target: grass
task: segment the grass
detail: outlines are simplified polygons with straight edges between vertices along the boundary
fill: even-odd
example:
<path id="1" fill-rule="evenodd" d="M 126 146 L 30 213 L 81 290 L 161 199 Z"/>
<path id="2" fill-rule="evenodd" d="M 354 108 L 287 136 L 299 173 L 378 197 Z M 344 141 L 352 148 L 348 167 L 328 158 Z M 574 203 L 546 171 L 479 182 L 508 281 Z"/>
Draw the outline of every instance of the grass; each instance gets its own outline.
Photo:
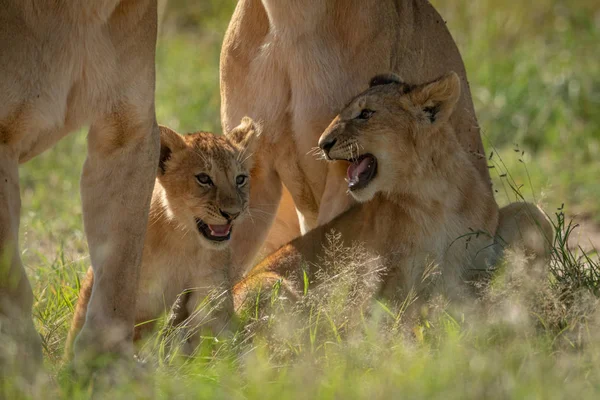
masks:
<path id="1" fill-rule="evenodd" d="M 309 308 L 289 310 L 275 300 L 275 312 L 266 319 L 247 314 L 248 329 L 218 348 L 208 339 L 200 356 L 188 363 L 159 357 L 165 344 L 159 336 L 144 349 L 150 364 L 148 381 L 112 389 L 105 395 L 117 398 L 148 397 L 148 389 L 160 398 L 294 399 L 317 398 L 596 398 L 600 389 L 600 337 L 597 333 L 598 258 L 567 249 L 566 236 L 573 233 L 564 212 L 583 213 L 600 222 L 600 186 L 597 179 L 600 169 L 600 63 L 596 56 L 600 39 L 600 8 L 594 0 L 517 2 L 497 2 L 492 0 L 443 2 L 433 1 L 445 18 L 463 53 L 488 154 L 495 152 L 489 164 L 501 205 L 518 197 L 513 187 L 528 200 L 541 200 L 559 229 L 549 279 L 532 288 L 517 259 L 508 259 L 509 272 L 497 278 L 475 309 L 458 310 L 433 302 L 428 313 L 417 323 L 409 322 L 403 313 L 404 306 L 348 302 L 348 282 L 338 284 L 339 293 L 322 294 Z M 61 376 L 61 356 L 81 277 L 89 264 L 78 195 L 80 170 L 87 150 L 84 131 L 67 137 L 54 148 L 21 167 L 22 198 L 21 247 L 36 298 L 34 309 L 36 324 L 43 338 L 47 371 L 59 382 L 41 397 L 85 398 L 89 393 Z M 218 60 L 221 40 L 234 4 L 233 0 L 196 2 L 170 1 L 157 49 L 157 113 L 159 121 L 183 132 L 201 129 L 219 131 Z"/>
<path id="2" fill-rule="evenodd" d="M 600 63 L 589 54 L 600 39 L 598 3 L 583 0 L 572 3 L 553 0 L 540 0 L 534 4 L 514 2 L 504 3 L 487 0 L 476 4 L 465 2 L 434 2 L 446 20 L 462 51 L 470 81 L 476 109 L 487 147 L 494 146 L 509 153 L 516 143 L 527 155 L 531 175 L 537 191 L 548 191 L 548 200 L 555 208 L 564 202 L 578 212 L 586 212 L 598 220 L 598 198 L 600 187 L 594 181 L 600 171 L 600 164 L 595 161 L 600 150 L 600 115 L 595 110 L 600 101 Z M 527 182 L 523 169 L 517 167 L 517 157 L 505 157 L 510 171 L 523 183 Z"/>

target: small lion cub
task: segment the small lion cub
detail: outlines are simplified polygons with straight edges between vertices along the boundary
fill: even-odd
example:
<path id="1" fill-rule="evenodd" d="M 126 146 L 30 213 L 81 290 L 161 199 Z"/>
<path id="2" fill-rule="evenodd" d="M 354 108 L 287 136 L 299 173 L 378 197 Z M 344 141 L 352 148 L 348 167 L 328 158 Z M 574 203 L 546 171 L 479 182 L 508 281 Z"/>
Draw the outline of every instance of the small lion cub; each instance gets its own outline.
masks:
<path id="1" fill-rule="evenodd" d="M 240 125 L 224 136 L 217 136 L 204 131 L 182 136 L 164 126 L 160 127 L 161 144 L 159 165 L 151 205 L 137 292 L 135 341 L 151 328 L 153 321 L 172 307 L 180 295 L 185 298 L 181 303 L 184 309 L 177 312 L 178 323 L 183 323 L 181 315 L 186 315 L 186 326 L 209 328 L 214 335 L 224 330 L 233 314 L 233 304 L 230 289 L 230 249 L 228 245 L 235 225 L 248 213 L 249 193 L 249 178 L 258 134 L 256 126 L 250 118 L 244 118 Z M 71 359 L 73 340 L 85 322 L 87 307 L 91 297 L 94 275 L 90 266 L 81 288 L 66 346 L 66 357 Z M 184 351 L 190 354 L 199 342 L 199 332 L 190 335 Z"/>

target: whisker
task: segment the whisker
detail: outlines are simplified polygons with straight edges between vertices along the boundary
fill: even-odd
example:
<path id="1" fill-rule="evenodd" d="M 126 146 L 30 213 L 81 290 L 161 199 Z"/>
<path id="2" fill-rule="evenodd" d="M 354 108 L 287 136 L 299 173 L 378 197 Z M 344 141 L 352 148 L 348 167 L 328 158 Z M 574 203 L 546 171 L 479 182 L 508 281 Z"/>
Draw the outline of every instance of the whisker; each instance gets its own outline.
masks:
<path id="1" fill-rule="evenodd" d="M 263 216 L 254 216 L 252 213 L 248 212 L 248 216 L 249 216 L 253 223 L 255 223 L 254 218 L 258 219 L 260 221 L 266 222 L 270 222 L 270 220 Z"/>
<path id="2" fill-rule="evenodd" d="M 245 154 L 247 150 L 246 148 L 245 148 L 238 152 L 236 159 L 236 161 L 243 163 L 243 161 L 240 161 Z"/>
<path id="3" fill-rule="evenodd" d="M 251 154 L 247 154 L 249 155 L 240 162 L 243 164 L 245 162 L 255 154 L 253 153 L 249 153 Z"/>
<path id="4" fill-rule="evenodd" d="M 212 163 L 212 159 L 207 161 L 206 154 L 202 153 L 200 150 L 195 147 L 192 147 L 192 149 L 196 155 L 197 154 L 201 158 L 204 163 L 209 165 Z"/>
<path id="5" fill-rule="evenodd" d="M 274 213 L 270 213 L 262 210 L 255 209 L 252 209 L 252 212 L 256 212 L 266 215 L 271 216 L 275 216 L 278 214 Z"/>

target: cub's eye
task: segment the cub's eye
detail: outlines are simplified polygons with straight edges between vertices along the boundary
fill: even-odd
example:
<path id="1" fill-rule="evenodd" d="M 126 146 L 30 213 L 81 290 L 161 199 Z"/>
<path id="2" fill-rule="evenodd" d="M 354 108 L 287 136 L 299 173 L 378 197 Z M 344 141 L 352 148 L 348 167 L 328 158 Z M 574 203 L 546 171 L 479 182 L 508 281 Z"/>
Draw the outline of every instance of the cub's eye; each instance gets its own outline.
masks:
<path id="1" fill-rule="evenodd" d="M 205 186 L 213 186 L 213 183 L 211 179 L 207 174 L 203 173 L 196 175 L 196 179 L 200 185 Z"/>
<path id="2" fill-rule="evenodd" d="M 247 183 L 248 179 L 248 177 L 244 175 L 238 175 L 236 178 L 236 183 L 238 187 L 242 187 L 243 186 Z"/>
<path id="3" fill-rule="evenodd" d="M 375 112 L 375 111 L 368 109 L 363 109 L 360 114 L 356 117 L 357 119 L 366 120 L 370 119 Z"/>

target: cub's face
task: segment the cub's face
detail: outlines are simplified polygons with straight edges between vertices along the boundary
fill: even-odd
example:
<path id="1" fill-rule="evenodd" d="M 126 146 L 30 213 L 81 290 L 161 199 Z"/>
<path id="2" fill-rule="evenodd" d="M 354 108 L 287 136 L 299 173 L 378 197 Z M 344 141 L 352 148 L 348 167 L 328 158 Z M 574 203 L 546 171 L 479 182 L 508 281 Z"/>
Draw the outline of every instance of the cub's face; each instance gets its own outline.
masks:
<path id="1" fill-rule="evenodd" d="M 434 81 L 420 86 L 403 83 L 396 75 L 382 75 L 374 77 L 371 82 L 371 87 L 351 101 L 333 121 L 320 138 L 319 145 L 328 160 L 341 160 L 349 162 L 346 178 L 350 194 L 358 201 L 363 202 L 370 200 L 379 192 L 388 193 L 399 187 L 409 178 L 417 176 L 421 168 L 426 168 L 430 160 L 425 160 L 419 150 L 424 144 L 434 146 L 437 140 L 445 140 L 443 133 L 438 134 L 444 126 L 448 126 L 448 119 L 460 94 L 460 82 L 457 75 L 452 72 Z"/>
<path id="2" fill-rule="evenodd" d="M 159 183 L 163 186 L 167 207 L 166 211 L 171 214 L 172 219 L 191 234 L 196 235 L 204 246 L 213 249 L 221 249 L 227 246 L 233 228 L 248 212 L 250 181 L 250 170 L 252 166 L 252 154 L 254 150 L 256 130 L 251 119 L 245 118 L 241 125 L 225 136 L 217 136 L 210 133 L 202 132 L 181 136 L 165 127 L 161 127 L 161 152 L 158 176 Z"/>

